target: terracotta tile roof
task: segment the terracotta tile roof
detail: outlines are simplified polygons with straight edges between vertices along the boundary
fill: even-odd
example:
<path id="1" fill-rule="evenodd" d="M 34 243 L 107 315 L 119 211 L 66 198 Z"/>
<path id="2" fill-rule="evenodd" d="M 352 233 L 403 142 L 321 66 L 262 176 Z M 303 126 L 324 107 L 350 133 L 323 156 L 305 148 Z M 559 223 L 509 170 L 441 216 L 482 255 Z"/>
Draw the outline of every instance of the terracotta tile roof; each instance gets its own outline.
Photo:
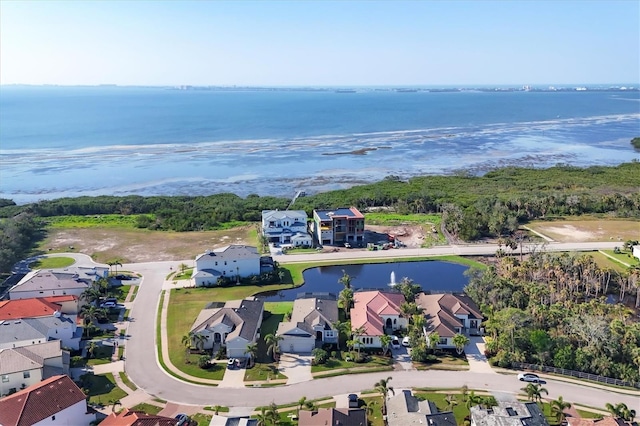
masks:
<path id="1" fill-rule="evenodd" d="M 78 386 L 67 376 L 55 376 L 4 398 L 0 399 L 0 423 L 4 426 L 28 426 L 42 421 L 49 418 L 59 412 L 80 402 L 84 402 L 86 407 L 86 396 Z"/>
<path id="2" fill-rule="evenodd" d="M 0 302 L 0 320 L 18 319 L 25 318 L 30 318 L 46 316 L 51 316 L 55 312 L 60 310 L 61 306 L 48 300 L 48 298 L 30 298 L 26 299 L 9 300 Z"/>
<path id="3" fill-rule="evenodd" d="M 77 301 L 78 297 L 74 295 L 60 295 L 58 296 L 50 296 L 42 298 L 43 299 L 47 301 L 55 303 L 59 302 L 72 301 Z"/>
<path id="4" fill-rule="evenodd" d="M 363 327 L 367 336 L 378 336 L 384 334 L 384 324 L 379 315 L 401 315 L 400 307 L 405 301 L 404 295 L 397 293 L 389 293 L 377 291 L 354 292 L 354 306 L 351 310 L 351 317 L 352 329 Z"/>
<path id="5" fill-rule="evenodd" d="M 168 417 L 156 415 L 150 415 L 140 411 L 132 411 L 126 408 L 125 408 L 119 413 L 112 413 L 99 424 L 103 426 L 177 426 L 178 420 Z"/>

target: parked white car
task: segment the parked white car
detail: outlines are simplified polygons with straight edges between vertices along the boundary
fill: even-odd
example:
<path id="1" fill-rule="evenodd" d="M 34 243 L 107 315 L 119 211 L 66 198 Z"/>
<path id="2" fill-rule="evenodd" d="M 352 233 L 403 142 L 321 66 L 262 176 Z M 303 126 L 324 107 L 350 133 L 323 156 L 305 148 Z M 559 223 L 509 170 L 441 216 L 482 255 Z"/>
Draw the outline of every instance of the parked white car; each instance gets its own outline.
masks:
<path id="1" fill-rule="evenodd" d="M 391 348 L 394 349 L 399 349 L 400 347 L 400 343 L 398 337 L 396 337 L 394 336 L 391 342 Z"/>
<path id="2" fill-rule="evenodd" d="M 406 347 L 410 347 L 410 340 L 409 336 L 405 336 L 402 341 L 402 346 Z"/>
<path id="3" fill-rule="evenodd" d="M 542 381 L 539 377 L 538 375 L 531 373 L 519 373 L 517 377 L 521 381 L 529 382 L 534 383 L 541 383 Z"/>

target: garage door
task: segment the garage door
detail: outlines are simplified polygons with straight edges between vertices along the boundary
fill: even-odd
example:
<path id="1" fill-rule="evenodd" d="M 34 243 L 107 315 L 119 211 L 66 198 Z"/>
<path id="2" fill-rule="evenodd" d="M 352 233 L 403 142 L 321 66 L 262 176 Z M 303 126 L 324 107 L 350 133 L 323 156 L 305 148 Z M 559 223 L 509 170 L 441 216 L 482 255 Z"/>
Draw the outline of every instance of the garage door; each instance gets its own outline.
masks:
<path id="1" fill-rule="evenodd" d="M 283 352 L 304 353 L 310 353 L 315 347 L 315 339 L 300 339 L 290 338 L 282 341 L 281 348 Z"/>

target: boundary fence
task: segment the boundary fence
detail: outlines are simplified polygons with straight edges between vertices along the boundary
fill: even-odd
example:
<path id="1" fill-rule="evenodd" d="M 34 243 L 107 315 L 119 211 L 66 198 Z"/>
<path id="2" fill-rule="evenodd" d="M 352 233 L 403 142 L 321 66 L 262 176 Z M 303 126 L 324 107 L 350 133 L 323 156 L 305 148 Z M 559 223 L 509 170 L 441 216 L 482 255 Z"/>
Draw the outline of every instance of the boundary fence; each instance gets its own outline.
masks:
<path id="1" fill-rule="evenodd" d="M 585 379 L 602 383 L 620 386 L 631 387 L 640 389 L 640 382 L 630 382 L 613 378 L 582 372 L 566 369 L 533 364 L 512 362 L 512 366 L 517 369 L 538 371 L 574 377 Z"/>

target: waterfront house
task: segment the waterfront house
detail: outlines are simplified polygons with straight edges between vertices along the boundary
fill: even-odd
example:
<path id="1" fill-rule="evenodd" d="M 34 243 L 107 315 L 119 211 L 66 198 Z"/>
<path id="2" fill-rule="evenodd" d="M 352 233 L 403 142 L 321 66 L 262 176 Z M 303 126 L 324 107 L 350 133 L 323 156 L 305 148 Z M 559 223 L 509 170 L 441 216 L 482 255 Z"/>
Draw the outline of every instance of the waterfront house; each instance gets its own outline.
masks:
<path id="1" fill-rule="evenodd" d="M 333 324 L 339 320 L 336 297 L 319 295 L 315 297 L 295 299 L 290 321 L 282 322 L 278 325 L 277 333 L 282 339 L 279 344 L 281 352 L 308 353 L 318 346 L 326 343 L 333 344 L 338 344 L 338 333 Z"/>
<path id="2" fill-rule="evenodd" d="M 429 295 L 422 293 L 416 297 L 416 304 L 423 310 L 423 314 L 426 320 L 425 331 L 425 337 L 428 342 L 428 336 L 432 333 L 437 332 L 440 338 L 438 348 L 455 348 L 453 341 L 453 337 L 458 333 L 466 335 L 480 335 L 480 328 L 483 317 L 476 303 L 467 296 L 463 294 L 433 294 Z"/>
<path id="3" fill-rule="evenodd" d="M 408 325 L 407 319 L 402 316 L 401 309 L 401 305 L 405 302 L 405 298 L 401 293 L 397 293 L 377 291 L 354 292 L 354 305 L 351 311 L 351 319 L 352 331 L 360 329 L 364 330 L 364 334 L 359 337 L 360 343 L 360 347 L 380 348 L 382 345 L 379 338 L 384 334 L 393 334 L 394 330 L 405 329 Z"/>
<path id="4" fill-rule="evenodd" d="M 200 344 L 201 349 L 211 349 L 215 351 L 221 346 L 225 346 L 227 357 L 232 358 L 239 358 L 248 357 L 247 346 L 251 343 L 255 343 L 259 336 L 259 332 L 263 317 L 264 307 L 263 301 L 253 297 L 244 299 L 229 301 L 225 303 L 214 302 L 206 306 L 199 314 L 190 331 L 195 334 L 202 335 L 204 339 Z M 197 342 L 193 343 L 197 347 Z"/>
<path id="5" fill-rule="evenodd" d="M 319 244 L 324 245 L 337 245 L 347 243 L 364 242 L 365 228 L 365 219 L 363 214 L 354 207 L 348 208 L 341 208 L 330 210 L 313 210 L 314 226 L 314 235 Z"/>
<path id="6" fill-rule="evenodd" d="M 88 412 L 87 405 L 87 397 L 79 387 L 66 375 L 58 375 L 50 378 L 0 399 L 0 424 L 4 426 L 13 426 L 32 425 L 36 426 L 53 425 L 73 425 L 80 426 L 89 425 L 96 420 L 95 412 Z"/>
<path id="7" fill-rule="evenodd" d="M 241 245 L 229 245 L 224 247 L 208 251 L 197 256 L 195 260 L 195 267 L 193 271 L 192 276 L 195 286 L 204 286 L 215 285 L 221 277 L 233 280 L 260 274 L 260 256 L 256 247 Z"/>
<path id="8" fill-rule="evenodd" d="M 267 239 L 268 243 L 285 244 L 289 244 L 295 247 L 311 247 L 313 243 L 312 237 L 309 235 L 307 225 L 307 213 L 303 210 L 264 210 L 262 213 L 262 233 Z"/>

